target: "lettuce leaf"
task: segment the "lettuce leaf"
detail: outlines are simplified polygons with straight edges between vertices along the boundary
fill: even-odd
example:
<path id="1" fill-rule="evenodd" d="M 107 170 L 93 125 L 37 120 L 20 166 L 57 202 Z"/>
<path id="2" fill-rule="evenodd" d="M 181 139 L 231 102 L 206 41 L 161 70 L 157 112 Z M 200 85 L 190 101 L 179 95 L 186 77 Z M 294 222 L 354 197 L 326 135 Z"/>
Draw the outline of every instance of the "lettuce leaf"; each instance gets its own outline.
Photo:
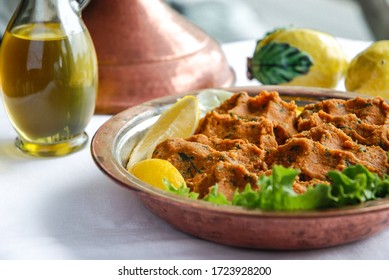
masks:
<path id="1" fill-rule="evenodd" d="M 333 198 L 331 194 L 329 185 L 322 184 L 318 185 L 314 188 L 310 188 L 303 194 L 298 194 L 293 191 L 293 183 L 295 178 L 299 173 L 297 170 L 280 166 L 273 166 L 272 175 L 268 176 L 261 176 L 257 184 L 261 186 L 260 190 L 253 191 L 251 187 L 246 187 L 243 192 L 236 192 L 233 199 L 233 205 L 240 206 L 253 209 L 257 208 L 271 210 L 309 210 L 327 207 L 332 204 Z"/>
<path id="2" fill-rule="evenodd" d="M 163 182 L 166 187 L 166 191 L 180 196 L 189 198 L 196 199 L 198 198 L 199 194 L 195 192 L 192 192 L 189 187 L 186 186 L 186 184 L 182 184 L 179 188 L 176 189 L 174 185 L 169 182 L 168 180 L 164 179 Z"/>
<path id="3" fill-rule="evenodd" d="M 369 172 L 365 167 L 359 165 L 351 166 L 346 169 L 342 172 L 330 171 L 327 176 L 332 180 L 332 194 L 338 198 L 338 206 L 354 204 L 377 198 L 376 197 L 377 188 L 383 183 L 385 184 L 385 178 L 383 181 L 377 174 Z"/>
<path id="4" fill-rule="evenodd" d="M 221 205 L 231 205 L 231 202 L 227 199 L 223 193 L 219 193 L 218 190 L 218 186 L 217 184 L 213 186 L 212 186 L 209 192 L 203 199 L 204 200 L 210 202 L 214 204 Z"/>
<path id="5" fill-rule="evenodd" d="M 364 166 L 358 165 L 348 167 L 342 171 L 329 171 L 327 175 L 332 184 L 318 184 L 309 188 L 304 194 L 296 194 L 293 189 L 293 183 L 296 177 L 300 172 L 296 169 L 279 166 L 274 166 L 270 176 L 261 176 L 258 181 L 259 190 L 255 190 L 248 184 L 243 191 L 235 191 L 233 199 L 230 202 L 223 194 L 218 192 L 218 186 L 216 185 L 211 188 L 209 194 L 202 199 L 217 205 L 234 205 L 251 209 L 278 210 L 287 211 L 320 209 L 334 207 L 340 207 L 348 205 L 353 205 L 381 197 L 385 197 L 389 195 L 389 176 L 386 175 L 382 178 L 376 174 L 369 171 Z M 170 186 L 166 190 L 183 196 L 197 198 L 196 193 L 191 192 L 186 186 L 182 186 L 177 190 Z"/>

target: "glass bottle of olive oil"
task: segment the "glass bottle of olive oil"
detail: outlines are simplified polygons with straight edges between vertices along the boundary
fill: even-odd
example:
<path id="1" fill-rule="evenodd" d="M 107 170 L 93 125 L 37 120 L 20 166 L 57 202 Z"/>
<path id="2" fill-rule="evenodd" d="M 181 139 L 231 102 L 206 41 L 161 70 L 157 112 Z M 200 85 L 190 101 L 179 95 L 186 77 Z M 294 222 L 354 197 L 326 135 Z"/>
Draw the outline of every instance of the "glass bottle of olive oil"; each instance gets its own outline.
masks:
<path id="1" fill-rule="evenodd" d="M 79 15 L 80 10 L 76 1 L 66 0 L 27 0 L 22 2 L 11 20 L 4 35 L 0 50 L 0 88 L 6 110 L 12 124 L 18 135 L 16 146 L 23 151 L 29 154 L 39 156 L 51 156 L 64 155 L 79 149 L 85 145 L 88 139 L 84 131 L 93 114 L 95 105 L 98 81 L 96 53 L 89 34 Z"/>

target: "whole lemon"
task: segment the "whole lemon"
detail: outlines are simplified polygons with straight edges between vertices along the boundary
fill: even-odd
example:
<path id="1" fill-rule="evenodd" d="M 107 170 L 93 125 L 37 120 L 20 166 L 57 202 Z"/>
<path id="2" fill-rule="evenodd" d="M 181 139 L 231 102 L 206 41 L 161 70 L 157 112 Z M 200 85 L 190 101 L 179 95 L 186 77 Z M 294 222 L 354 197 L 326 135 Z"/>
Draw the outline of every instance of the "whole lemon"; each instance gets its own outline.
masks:
<path id="1" fill-rule="evenodd" d="M 248 59 L 248 77 L 257 79 L 263 84 L 282 84 L 331 88 L 336 87 L 339 81 L 344 75 L 347 69 L 348 63 L 346 56 L 338 41 L 330 34 L 316 30 L 303 28 L 291 28 L 289 29 L 279 29 L 267 34 L 263 39 L 258 41 L 256 47 L 253 57 Z"/>
<path id="2" fill-rule="evenodd" d="M 383 40 L 381 41 L 377 41 L 373 43 L 363 51 L 354 57 L 351 62 L 345 78 L 345 86 L 347 90 L 373 96 L 380 96 L 389 100 L 389 40 Z"/>

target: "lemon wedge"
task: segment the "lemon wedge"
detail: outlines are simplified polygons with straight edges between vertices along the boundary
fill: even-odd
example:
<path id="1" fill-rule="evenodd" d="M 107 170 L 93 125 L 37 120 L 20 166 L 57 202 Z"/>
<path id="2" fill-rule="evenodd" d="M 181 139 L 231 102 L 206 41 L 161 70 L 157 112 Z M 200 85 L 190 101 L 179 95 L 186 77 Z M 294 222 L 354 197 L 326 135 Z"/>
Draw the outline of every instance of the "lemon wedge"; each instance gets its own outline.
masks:
<path id="1" fill-rule="evenodd" d="M 145 159 L 150 159 L 155 148 L 158 144 L 169 138 L 178 137 L 187 138 L 193 134 L 199 122 L 200 114 L 198 99 L 194 96 L 188 95 L 179 100 L 168 109 L 162 113 L 158 120 L 150 127 L 143 137 L 134 148 L 131 154 L 127 165 L 127 169 L 130 169 L 135 163 Z"/>
<path id="2" fill-rule="evenodd" d="M 127 170 L 139 179 L 153 186 L 161 189 L 166 191 L 166 187 L 163 182 L 164 178 L 171 183 L 175 188 L 179 188 L 183 184 L 185 184 L 185 181 L 183 177 L 180 173 L 169 161 L 160 159 L 148 159 L 137 162 Z"/>

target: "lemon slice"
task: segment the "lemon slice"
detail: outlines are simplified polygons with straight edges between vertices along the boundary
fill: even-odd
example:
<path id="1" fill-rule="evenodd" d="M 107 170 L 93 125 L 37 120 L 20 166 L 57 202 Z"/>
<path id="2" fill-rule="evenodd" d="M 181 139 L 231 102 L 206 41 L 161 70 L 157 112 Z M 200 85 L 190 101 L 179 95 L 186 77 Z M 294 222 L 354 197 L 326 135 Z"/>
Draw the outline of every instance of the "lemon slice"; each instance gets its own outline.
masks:
<path id="1" fill-rule="evenodd" d="M 195 96 L 186 96 L 179 100 L 169 108 L 169 109 L 162 113 L 158 120 L 150 127 L 144 136 L 135 147 L 132 152 L 127 165 L 127 170 L 135 163 L 145 159 L 150 159 L 154 150 L 157 145 L 168 138 L 177 137 L 185 138 L 191 136 L 194 132 L 198 124 L 200 115 L 199 103 Z"/>
<path id="2" fill-rule="evenodd" d="M 200 91 L 197 97 L 199 101 L 200 111 L 200 117 L 204 117 L 206 113 L 219 106 L 226 100 L 230 98 L 233 94 L 232 92 L 227 91 L 219 89 L 208 89 Z"/>
<path id="3" fill-rule="evenodd" d="M 175 188 L 179 188 L 183 184 L 185 184 L 185 181 L 183 177 L 180 173 L 169 161 L 160 159 L 147 159 L 136 163 L 128 170 L 132 174 L 139 179 L 155 187 L 165 190 L 166 188 L 163 182 L 164 179 L 168 180 Z"/>

